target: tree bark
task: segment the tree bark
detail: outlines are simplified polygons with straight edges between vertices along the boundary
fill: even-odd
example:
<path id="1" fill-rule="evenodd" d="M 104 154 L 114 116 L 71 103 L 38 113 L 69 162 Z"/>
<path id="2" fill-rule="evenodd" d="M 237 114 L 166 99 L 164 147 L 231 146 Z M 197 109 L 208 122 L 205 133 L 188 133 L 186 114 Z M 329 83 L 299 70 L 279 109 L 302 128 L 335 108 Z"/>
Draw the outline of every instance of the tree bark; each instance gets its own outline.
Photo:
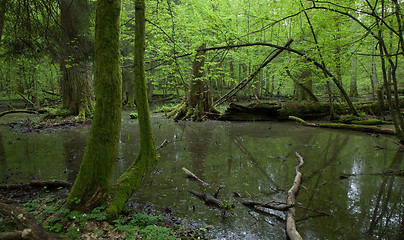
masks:
<path id="1" fill-rule="evenodd" d="M 204 67 L 205 57 L 205 51 L 201 51 L 200 49 L 204 49 L 207 45 L 202 44 L 197 51 L 193 64 L 192 69 L 192 76 L 189 82 L 189 89 L 185 99 L 174 111 L 169 114 L 169 117 L 174 117 L 174 119 L 191 119 L 195 121 L 201 121 L 206 114 L 212 112 L 219 113 L 212 108 L 212 102 L 210 97 L 209 88 L 205 80 L 205 71 Z"/>
<path id="2" fill-rule="evenodd" d="M 67 200 L 68 207 L 84 211 L 89 211 L 105 202 L 110 185 L 113 170 L 117 155 L 117 149 L 120 135 L 121 115 L 121 101 L 122 97 L 121 86 L 120 53 L 120 24 L 119 26 L 121 0 L 98 0 L 96 8 L 95 45 L 95 70 L 97 102 L 86 149 L 79 173 Z"/>
<path id="3" fill-rule="evenodd" d="M 145 75 L 144 64 L 145 38 L 145 0 L 135 0 L 135 7 L 136 11 L 135 16 L 135 46 L 134 50 L 135 92 L 135 96 L 138 109 L 138 114 L 140 134 L 140 151 L 136 159 L 123 175 L 121 175 L 113 185 L 111 191 L 111 200 L 106 210 L 107 214 L 111 217 L 116 217 L 122 210 L 127 201 L 143 182 L 153 169 L 158 160 L 150 118 Z"/>
<path id="4" fill-rule="evenodd" d="M 62 32 L 62 40 L 60 50 L 60 68 L 62 72 L 62 78 L 60 82 L 63 108 L 69 110 L 73 115 L 92 116 L 94 109 L 94 98 L 92 88 L 92 72 L 90 56 L 92 56 L 93 50 L 88 36 L 90 27 L 88 0 L 62 0 L 60 3 L 60 12 Z"/>

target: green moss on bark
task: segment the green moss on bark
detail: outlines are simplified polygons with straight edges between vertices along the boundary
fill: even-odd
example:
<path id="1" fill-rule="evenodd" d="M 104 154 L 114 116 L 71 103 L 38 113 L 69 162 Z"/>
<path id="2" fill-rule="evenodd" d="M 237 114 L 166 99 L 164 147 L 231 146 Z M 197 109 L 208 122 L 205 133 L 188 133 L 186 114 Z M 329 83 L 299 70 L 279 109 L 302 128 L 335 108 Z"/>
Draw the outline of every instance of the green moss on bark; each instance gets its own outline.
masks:
<path id="1" fill-rule="evenodd" d="M 135 57 L 134 61 L 135 83 L 135 96 L 138 109 L 138 114 L 140 134 L 140 153 L 134 162 L 123 175 L 119 177 L 113 185 L 111 192 L 111 198 L 108 206 L 106 210 L 108 215 L 113 218 L 117 216 L 122 209 L 125 203 L 143 182 L 146 177 L 150 174 L 158 160 L 156 150 L 154 138 L 150 118 L 146 82 L 145 78 L 144 63 L 145 35 L 145 4 L 144 0 L 136 0 L 135 5 L 136 10 L 135 19 Z"/>
<path id="2" fill-rule="evenodd" d="M 117 148 L 120 135 L 121 113 L 121 100 L 122 96 L 121 85 L 120 55 L 119 48 L 119 34 L 120 0 L 100 0 L 97 2 L 95 48 L 95 68 L 96 90 L 97 101 L 95 111 L 85 152 L 78 176 L 67 200 L 67 206 L 73 209 L 77 209 L 83 211 L 89 211 L 103 203 L 105 200 L 110 187 L 110 183 L 117 154 Z"/>

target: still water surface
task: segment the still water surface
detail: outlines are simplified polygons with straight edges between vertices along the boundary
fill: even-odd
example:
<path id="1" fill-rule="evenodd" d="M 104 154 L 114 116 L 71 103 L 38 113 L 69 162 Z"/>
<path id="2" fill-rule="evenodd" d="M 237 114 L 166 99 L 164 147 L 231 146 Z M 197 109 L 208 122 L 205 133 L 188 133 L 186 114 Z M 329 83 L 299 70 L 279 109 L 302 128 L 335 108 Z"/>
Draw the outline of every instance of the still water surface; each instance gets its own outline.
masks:
<path id="1" fill-rule="evenodd" d="M 304 239 L 403 239 L 404 233 L 404 178 L 394 176 L 368 175 L 392 169 L 404 169 L 403 152 L 399 152 L 394 138 L 354 132 L 303 127 L 291 122 L 223 122 L 209 121 L 201 123 L 187 122 L 180 122 L 154 117 L 152 121 L 157 147 L 166 139 L 169 143 L 158 151 L 160 160 L 155 170 L 145 184 L 133 198 L 133 200 L 170 209 L 175 216 L 199 222 L 204 226 L 214 226 L 209 231 L 212 237 L 219 239 L 285 239 L 284 226 L 277 217 L 268 217 L 251 211 L 236 202 L 240 200 L 233 197 L 233 192 L 237 192 L 247 200 L 266 202 L 284 202 L 287 190 L 291 187 L 295 175 L 294 168 L 297 164 L 295 152 L 299 152 L 306 162 L 302 169 L 303 181 L 297 200 L 303 208 L 297 208 L 297 227 Z M 34 179 L 60 179 L 73 182 L 77 173 L 88 136 L 89 126 L 81 126 L 73 129 L 55 130 L 50 129 L 39 133 L 26 133 L 2 126 L 0 134 L 0 182 L 19 182 Z M 137 120 L 128 120 L 124 112 L 119 150 L 114 178 L 120 175 L 136 157 L 139 149 L 139 133 Z M 205 191 L 212 195 L 220 184 L 226 187 L 219 192 L 219 198 L 226 199 L 236 204 L 234 210 L 224 215 L 221 211 L 206 206 L 185 190 Z M 184 177 L 181 167 L 185 167 L 207 182 L 214 185 L 210 188 L 205 188 Z M 340 180 L 340 173 L 359 175 Z M 322 216 L 309 208 L 326 213 L 333 216 Z M 282 218 L 283 212 L 267 211 Z"/>

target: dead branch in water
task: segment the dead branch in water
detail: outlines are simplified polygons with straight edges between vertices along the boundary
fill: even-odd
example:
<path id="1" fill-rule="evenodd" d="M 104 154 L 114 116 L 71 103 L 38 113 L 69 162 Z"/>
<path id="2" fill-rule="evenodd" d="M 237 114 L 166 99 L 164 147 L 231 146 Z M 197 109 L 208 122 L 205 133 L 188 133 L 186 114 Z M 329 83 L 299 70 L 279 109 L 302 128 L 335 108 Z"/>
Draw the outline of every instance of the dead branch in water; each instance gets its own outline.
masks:
<path id="1" fill-rule="evenodd" d="M 252 201 L 245 201 L 247 202 L 242 202 L 243 205 L 248 207 L 251 208 L 258 206 L 258 207 L 262 207 L 271 209 L 281 211 L 285 211 L 291 208 L 292 207 L 294 207 L 295 206 L 291 204 L 285 205 L 274 205 L 267 203 L 258 202 Z"/>
<path id="2" fill-rule="evenodd" d="M 296 156 L 299 163 L 295 168 L 296 175 L 292 187 L 289 189 L 286 201 L 287 205 L 295 205 L 296 199 L 300 186 L 302 178 L 302 175 L 300 171 L 301 168 L 304 164 L 303 158 L 301 157 L 299 153 L 296 152 Z M 285 211 L 286 219 L 286 231 L 288 236 L 291 240 L 295 240 L 302 239 L 302 238 L 296 228 L 295 208 L 291 207 Z"/>
<path id="3" fill-rule="evenodd" d="M 183 167 L 182 169 L 187 176 L 187 177 L 200 183 L 205 186 L 209 186 L 210 184 L 207 183 L 202 180 L 190 171 L 187 169 Z"/>
<path id="4" fill-rule="evenodd" d="M 207 193 L 202 193 L 190 190 L 187 191 L 192 194 L 202 200 L 207 205 L 213 206 L 221 209 L 228 210 L 229 210 L 235 207 L 234 204 L 228 204 L 224 203 L 220 200 Z"/>

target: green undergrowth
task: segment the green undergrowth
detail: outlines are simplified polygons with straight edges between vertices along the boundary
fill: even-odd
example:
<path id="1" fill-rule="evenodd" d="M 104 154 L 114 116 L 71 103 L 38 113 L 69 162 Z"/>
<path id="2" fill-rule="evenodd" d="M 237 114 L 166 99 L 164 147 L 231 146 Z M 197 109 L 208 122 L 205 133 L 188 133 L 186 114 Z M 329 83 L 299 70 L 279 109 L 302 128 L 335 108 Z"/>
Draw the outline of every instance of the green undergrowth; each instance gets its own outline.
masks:
<path id="1" fill-rule="evenodd" d="M 107 216 L 103 207 L 96 208 L 90 213 L 84 213 L 76 211 L 71 211 L 63 207 L 65 200 L 48 197 L 46 198 L 39 198 L 28 202 L 24 204 L 25 208 L 34 215 L 40 224 L 50 231 L 56 233 L 69 239 L 151 239 L 155 240 L 194 239 L 205 239 L 197 233 L 191 233 L 179 226 L 170 228 L 165 226 L 162 217 L 134 211 L 126 208 L 117 220 L 107 221 Z M 5 216 L 0 216 L 0 233 L 9 232 L 13 231 L 13 226 L 11 219 Z"/>

